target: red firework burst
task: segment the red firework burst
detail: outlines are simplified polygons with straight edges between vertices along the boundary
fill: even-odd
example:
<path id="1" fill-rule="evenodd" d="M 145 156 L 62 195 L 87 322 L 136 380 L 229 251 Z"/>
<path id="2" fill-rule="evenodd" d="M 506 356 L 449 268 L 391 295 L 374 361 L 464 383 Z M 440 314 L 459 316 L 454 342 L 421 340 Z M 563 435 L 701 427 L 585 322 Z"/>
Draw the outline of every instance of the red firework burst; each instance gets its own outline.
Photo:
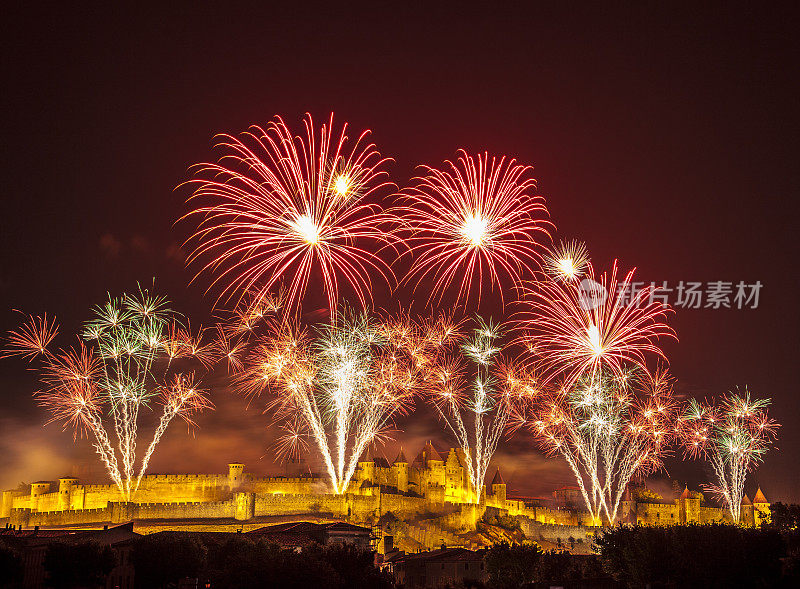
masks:
<path id="1" fill-rule="evenodd" d="M 529 295 L 523 303 L 520 326 L 526 333 L 524 337 L 528 348 L 541 355 L 548 374 L 547 380 L 562 376 L 568 386 L 584 374 L 595 373 L 604 368 L 619 376 L 623 374 L 626 366 L 634 365 L 647 372 L 647 356 L 652 355 L 668 361 L 656 341 L 663 337 L 676 337 L 674 330 L 663 322 L 670 309 L 660 302 L 653 300 L 653 287 L 647 286 L 637 291 L 631 287 L 635 269 L 628 272 L 622 280 L 618 280 L 618 266 L 615 260 L 610 275 L 604 273 L 596 281 L 593 266 L 589 264 L 585 279 L 579 281 L 575 279 L 566 281 L 546 280 L 535 283 L 529 288 Z"/>
<path id="2" fill-rule="evenodd" d="M 516 164 L 515 160 L 499 159 L 479 154 L 476 159 L 461 149 L 456 162 L 445 161 L 448 171 L 424 166 L 427 175 L 417 178 L 414 186 L 404 191 L 404 205 L 398 209 L 411 228 L 407 239 L 415 259 L 407 279 L 418 285 L 422 279 L 432 279 L 433 287 L 427 302 L 440 299 L 454 281 L 459 287 L 456 303 L 467 302 L 473 289 L 477 286 L 477 299 L 479 304 L 485 278 L 493 291 L 497 287 L 502 297 L 501 281 L 507 280 L 514 286 L 519 284 L 524 274 L 530 275 L 542 265 L 537 234 L 549 239 L 550 222 L 546 220 L 548 213 L 542 197 L 534 195 L 535 180 L 529 176 L 530 167 Z"/>
<path id="3" fill-rule="evenodd" d="M 78 348 L 61 351 L 57 354 L 49 355 L 44 365 L 42 377 L 43 389 L 35 393 L 39 405 L 49 411 L 53 417 L 48 423 L 61 420 L 65 428 L 73 427 L 76 435 L 84 435 L 102 410 L 104 401 L 96 382 L 102 378 L 103 372 L 102 361 L 87 347 L 81 342 Z"/>
<path id="4" fill-rule="evenodd" d="M 299 311 L 301 302 L 312 275 L 319 276 L 333 317 L 341 281 L 349 284 L 364 308 L 371 299 L 371 274 L 376 272 L 388 282 L 393 273 L 375 251 L 388 244 L 387 234 L 395 225 L 394 217 L 373 202 L 376 191 L 389 185 L 381 168 L 388 160 L 381 157 L 374 145 L 366 143 L 367 130 L 348 148 L 345 124 L 339 131 L 334 131 L 333 116 L 316 131 L 311 116 L 304 119 L 305 135 L 295 136 L 278 116 L 264 128 L 255 125 L 238 138 L 223 134 L 217 146 L 223 153 L 218 163 L 206 163 L 195 166 L 196 178 L 188 182 L 196 188 L 191 199 L 198 202 L 198 207 L 186 216 L 199 219 L 199 226 L 192 239 L 196 246 L 189 260 L 208 259 L 199 272 L 209 271 L 216 275 L 214 282 L 223 285 L 221 297 L 241 296 L 245 292 L 267 293 L 278 290 L 283 282 L 287 286 L 284 301 L 289 311 Z"/>
<path id="5" fill-rule="evenodd" d="M 57 335 L 59 330 L 54 317 L 48 320 L 47 314 L 40 316 L 29 315 L 27 321 L 18 329 L 10 332 L 8 336 L 8 344 L 1 357 L 21 356 L 23 358 L 30 360 L 39 355 L 47 355 L 47 346 Z"/>

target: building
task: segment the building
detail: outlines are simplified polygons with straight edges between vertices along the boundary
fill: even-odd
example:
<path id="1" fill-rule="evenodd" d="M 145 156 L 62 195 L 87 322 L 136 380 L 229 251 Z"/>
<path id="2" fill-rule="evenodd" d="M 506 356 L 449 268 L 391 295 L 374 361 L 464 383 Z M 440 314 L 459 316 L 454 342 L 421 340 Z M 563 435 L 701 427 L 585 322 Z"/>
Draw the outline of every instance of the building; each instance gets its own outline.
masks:
<path id="1" fill-rule="evenodd" d="M 317 543 L 322 545 L 339 544 L 352 544 L 365 549 L 371 548 L 374 543 L 371 529 L 366 527 L 353 525 L 345 522 L 318 523 L 310 522 L 289 522 L 259 528 L 245 533 L 249 537 L 256 539 L 263 539 L 269 542 L 275 543 L 283 547 L 298 550 L 312 543 Z"/>
<path id="2" fill-rule="evenodd" d="M 464 582 L 473 581 L 484 583 L 488 580 L 484 558 L 485 550 L 474 551 L 461 548 L 442 548 L 437 550 L 411 554 L 398 551 L 386 555 L 381 566 L 385 570 L 391 572 L 397 584 L 407 589 L 444 586 L 448 584 L 463 586 Z"/>
<path id="3" fill-rule="evenodd" d="M 14 529 L 9 526 L 0 530 L 0 544 L 10 545 L 22 554 L 23 574 L 22 586 L 26 589 L 37 589 L 45 587 L 46 573 L 43 565 L 48 545 L 54 542 L 73 544 L 90 542 L 110 546 L 115 554 L 118 565 L 109 573 L 105 585 L 109 589 L 134 589 L 134 570 L 130 559 L 131 541 L 141 536 L 133 531 L 133 522 L 111 527 L 106 526 L 101 530 L 41 530 L 37 527 L 31 530 Z"/>

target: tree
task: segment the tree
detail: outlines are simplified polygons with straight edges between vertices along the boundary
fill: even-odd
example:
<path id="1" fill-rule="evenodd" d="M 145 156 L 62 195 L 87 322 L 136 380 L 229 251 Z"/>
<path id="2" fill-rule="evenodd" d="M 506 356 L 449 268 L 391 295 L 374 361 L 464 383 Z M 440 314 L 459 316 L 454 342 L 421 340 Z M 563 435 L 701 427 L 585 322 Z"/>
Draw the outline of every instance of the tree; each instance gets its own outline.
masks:
<path id="1" fill-rule="evenodd" d="M 321 589 L 389 589 L 393 586 L 392 577 L 376 569 L 373 563 L 374 553 L 349 544 L 324 546 L 314 545 L 305 547 L 299 553 L 262 540 L 254 541 L 242 534 L 218 543 L 207 539 L 208 558 L 205 575 L 215 589 L 255 589 L 279 587 L 283 589 L 303 589 L 310 587 Z"/>
<path id="2" fill-rule="evenodd" d="M 333 544 L 305 552 L 310 558 L 318 557 L 321 561 L 330 565 L 342 579 L 346 580 L 346 586 L 350 589 L 390 589 L 394 585 L 392 576 L 388 573 L 381 572 L 374 565 L 374 555 L 372 551 L 363 549 L 353 544 Z"/>
<path id="3" fill-rule="evenodd" d="M 775 587 L 781 578 L 781 559 L 785 553 L 781 536 L 773 530 L 758 530 L 723 524 L 698 525 L 693 524 L 686 526 L 655 527 L 643 526 L 621 526 L 603 531 L 594 542 L 600 553 L 604 569 L 627 587 L 677 588 L 682 587 Z"/>
<path id="4" fill-rule="evenodd" d="M 556 550 L 551 550 L 542 554 L 537 566 L 534 581 L 541 583 L 564 583 L 578 581 L 585 579 L 595 579 L 603 576 L 602 567 L 598 557 L 586 555 L 576 556 L 564 551 Z"/>
<path id="5" fill-rule="evenodd" d="M 504 542 L 494 546 L 488 550 L 485 560 L 489 579 L 488 586 L 492 589 L 516 589 L 534 580 L 538 563 L 543 553 L 541 547 L 534 543 L 515 546 L 511 546 Z"/>
<path id="6" fill-rule="evenodd" d="M 47 576 L 47 586 L 55 588 L 70 588 L 91 589 L 105 586 L 106 578 L 117 563 L 115 554 L 109 546 L 91 542 L 76 544 L 69 544 L 57 542 L 48 545 L 43 564 Z"/>
<path id="7" fill-rule="evenodd" d="M 282 548 L 276 544 L 260 540 L 254 541 L 244 536 L 238 536 L 219 543 L 207 540 L 208 560 L 205 575 L 216 589 L 258 589 L 276 587 L 284 589 L 302 589 L 310 586 L 316 589 L 343 589 L 344 585 L 342 579 L 332 567 L 315 556 L 308 555 L 306 549 L 299 553 Z"/>
<path id="8" fill-rule="evenodd" d="M 205 547 L 196 539 L 186 534 L 167 532 L 140 537 L 134 545 L 132 555 L 132 562 L 135 568 L 135 579 L 137 588 L 153 589 L 165 586 L 169 583 L 176 583 L 181 579 L 187 577 L 196 577 L 205 564 L 207 551 Z"/>
<path id="9" fill-rule="evenodd" d="M 762 526 L 775 529 L 783 533 L 800 529 L 800 505 L 796 504 L 785 504 L 781 502 L 777 502 L 770 505 L 769 522 L 765 522 Z"/>

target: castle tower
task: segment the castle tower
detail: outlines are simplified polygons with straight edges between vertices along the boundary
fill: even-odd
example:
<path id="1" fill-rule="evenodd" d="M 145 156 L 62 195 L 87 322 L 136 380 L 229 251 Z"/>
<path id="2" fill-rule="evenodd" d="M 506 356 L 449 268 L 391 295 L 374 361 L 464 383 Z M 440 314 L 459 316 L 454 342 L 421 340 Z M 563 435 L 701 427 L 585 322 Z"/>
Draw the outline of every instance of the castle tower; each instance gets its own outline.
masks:
<path id="1" fill-rule="evenodd" d="M 467 500 L 464 485 L 464 468 L 461 460 L 459 454 L 460 449 L 451 448 L 445 462 L 446 486 L 445 495 L 452 500 L 459 501 Z"/>
<path id="2" fill-rule="evenodd" d="M 679 506 L 679 513 L 680 523 L 684 524 L 691 523 L 699 523 L 700 519 L 700 498 L 688 490 L 688 486 L 685 486 L 685 488 L 678 500 Z"/>
<path id="3" fill-rule="evenodd" d="M 423 448 L 423 455 L 429 471 L 429 485 L 437 485 L 444 487 L 446 483 L 445 476 L 444 462 L 439 454 L 432 445 L 430 440 Z"/>
<path id="4" fill-rule="evenodd" d="M 445 475 L 444 462 L 439 454 L 433 446 L 430 440 L 423 447 L 412 463 L 413 470 L 410 474 L 413 482 L 417 484 L 417 490 L 429 500 L 440 501 L 444 501 L 445 487 Z"/>
<path id="5" fill-rule="evenodd" d="M 235 512 L 234 516 L 236 520 L 243 521 L 249 520 L 255 516 L 255 493 L 249 492 L 237 492 L 235 495 Z"/>
<path id="6" fill-rule="evenodd" d="M 741 503 L 740 514 L 740 524 L 746 526 L 754 527 L 754 513 L 753 504 L 749 498 L 747 494 L 745 494 L 742 499 Z"/>
<path id="7" fill-rule="evenodd" d="M 395 472 L 395 478 L 398 491 L 403 492 L 408 492 L 409 469 L 409 465 L 401 447 L 398 455 L 394 461 L 392 468 Z"/>
<path id="8" fill-rule="evenodd" d="M 374 457 L 368 448 L 359 460 L 358 464 L 359 472 L 358 480 L 361 482 L 367 481 L 371 483 L 375 483 L 375 464 Z"/>
<path id="9" fill-rule="evenodd" d="M 764 495 L 759 487 L 753 499 L 754 515 L 754 524 L 756 527 L 760 527 L 762 523 L 770 521 L 770 503 Z"/>
<path id="10" fill-rule="evenodd" d="M 620 503 L 620 516 L 619 521 L 622 523 L 626 523 L 635 524 L 637 520 L 637 516 L 636 503 L 633 499 L 629 486 L 627 485 L 622 499 Z"/>
<path id="11" fill-rule="evenodd" d="M 244 464 L 237 462 L 227 464 L 229 468 L 228 481 L 229 487 L 232 491 L 240 487 L 244 481 Z"/>
<path id="12" fill-rule="evenodd" d="M 31 488 L 30 508 L 33 512 L 38 510 L 39 496 L 50 492 L 50 483 L 48 482 L 41 481 L 39 482 L 32 483 Z"/>
<path id="13" fill-rule="evenodd" d="M 10 517 L 13 503 L 13 491 L 7 490 L 2 492 L 2 496 L 0 498 L 0 518 L 6 518 Z"/>
<path id="14" fill-rule="evenodd" d="M 59 509 L 63 510 L 70 509 L 71 505 L 72 493 L 73 487 L 78 483 L 78 479 L 71 477 L 63 477 L 59 479 L 59 495 L 58 497 Z"/>
<path id="15" fill-rule="evenodd" d="M 506 485 L 500 473 L 499 466 L 491 482 L 492 493 L 499 507 L 501 507 L 505 504 L 506 498 Z"/>

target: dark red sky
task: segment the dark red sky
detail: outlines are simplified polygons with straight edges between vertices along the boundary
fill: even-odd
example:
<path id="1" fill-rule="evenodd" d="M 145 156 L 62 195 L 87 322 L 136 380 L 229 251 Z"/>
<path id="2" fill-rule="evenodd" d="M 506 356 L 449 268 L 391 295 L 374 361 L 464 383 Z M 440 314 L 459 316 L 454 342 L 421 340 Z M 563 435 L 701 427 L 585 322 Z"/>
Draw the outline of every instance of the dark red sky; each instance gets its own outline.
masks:
<path id="1" fill-rule="evenodd" d="M 5 15 L 2 36 L 2 190 L 0 292 L 0 329 L 14 328 L 18 318 L 10 309 L 56 313 L 69 329 L 108 291 L 119 292 L 154 277 L 180 310 L 203 316 L 212 304 L 199 287 L 186 287 L 190 275 L 173 249 L 187 234 L 172 223 L 184 210 L 184 193 L 172 192 L 192 163 L 211 158 L 211 135 L 265 122 L 277 113 L 294 122 L 307 110 L 321 119 L 331 111 L 357 128 L 371 128 L 382 154 L 396 158 L 392 179 L 403 184 L 417 163 L 437 163 L 463 148 L 508 154 L 532 165 L 560 236 L 586 240 L 598 266 L 620 257 L 626 267 L 637 266 L 643 280 L 763 282 L 758 310 L 680 310 L 672 322 L 682 341 L 666 346 L 682 392 L 703 396 L 744 385 L 775 400 L 772 413 L 782 424 L 779 445 L 755 476 L 769 497 L 800 501 L 797 366 L 799 320 L 797 267 L 798 129 L 797 15 L 754 3 L 751 8 L 677 9 L 673 4 L 627 10 L 485 8 L 474 13 L 459 7 L 413 11 L 395 3 L 356 8 L 337 2 L 326 8 L 235 10 L 229 8 L 143 11 L 46 11 Z M 54 471 L 91 456 L 85 442 L 76 447 L 54 426 L 39 430 L 44 417 L 28 396 L 34 384 L 20 362 L 0 362 L 0 484 L 60 475 Z M 220 393 L 217 413 L 205 416 L 191 445 L 183 432 L 171 432 L 154 467 L 160 470 L 218 469 L 230 458 L 254 463 L 263 453 L 262 417 Z M 564 472 L 528 451 L 515 466 L 514 443 L 502 452 L 519 488 L 540 493 Z M 431 422 L 418 417 L 401 424 L 415 440 L 440 436 Z M 670 473 L 695 483 L 704 479 L 700 467 L 670 460 Z"/>

